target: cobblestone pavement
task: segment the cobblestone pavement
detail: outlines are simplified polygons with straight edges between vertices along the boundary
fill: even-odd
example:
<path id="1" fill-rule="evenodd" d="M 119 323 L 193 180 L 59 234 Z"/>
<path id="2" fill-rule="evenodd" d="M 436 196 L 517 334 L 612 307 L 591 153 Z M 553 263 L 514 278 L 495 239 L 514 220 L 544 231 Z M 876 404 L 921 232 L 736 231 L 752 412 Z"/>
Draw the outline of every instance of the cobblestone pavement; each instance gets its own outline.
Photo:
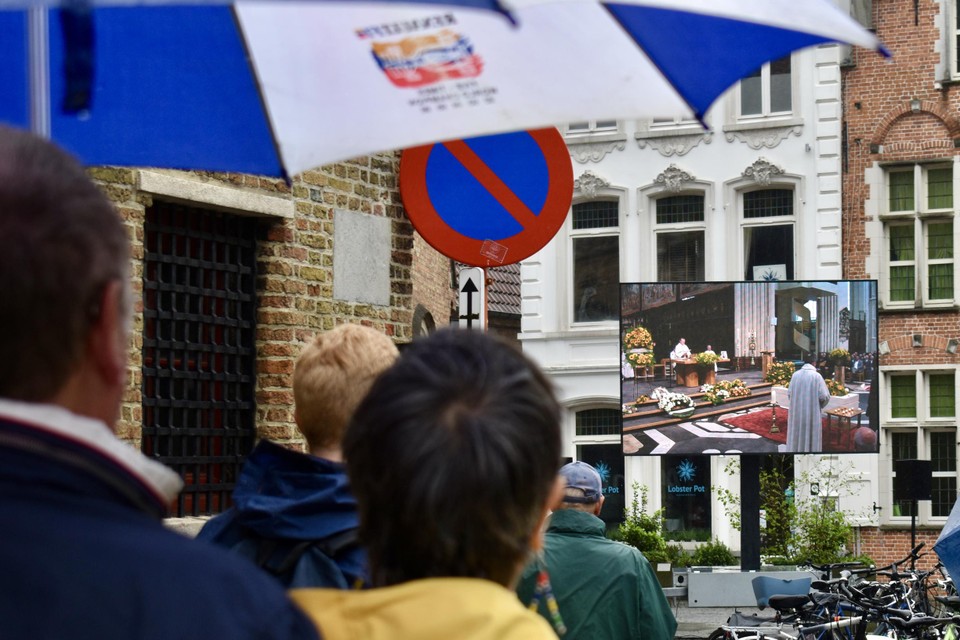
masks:
<path id="1" fill-rule="evenodd" d="M 770 615 L 771 610 L 761 611 L 754 607 L 726 607 L 722 608 L 704 607 L 688 607 L 685 598 L 670 599 L 678 625 L 675 637 L 679 639 L 706 639 L 715 630 L 726 621 L 729 616 L 735 609 L 746 614 Z"/>

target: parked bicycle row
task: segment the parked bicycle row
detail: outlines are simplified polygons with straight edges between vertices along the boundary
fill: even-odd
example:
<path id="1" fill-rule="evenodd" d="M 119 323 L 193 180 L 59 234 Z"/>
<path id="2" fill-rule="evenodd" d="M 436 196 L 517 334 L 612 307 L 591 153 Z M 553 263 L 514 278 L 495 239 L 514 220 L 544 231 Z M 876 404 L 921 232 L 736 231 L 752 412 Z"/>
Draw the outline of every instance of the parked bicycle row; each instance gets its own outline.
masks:
<path id="1" fill-rule="evenodd" d="M 952 579 L 940 563 L 927 570 L 916 569 L 916 562 L 921 556 L 922 542 L 903 559 L 882 567 L 868 567 L 858 563 L 807 564 L 806 569 L 812 574 L 810 579 L 780 580 L 764 576 L 755 578 L 753 585 L 758 607 L 774 611 L 769 615 L 747 615 L 735 610 L 725 624 L 712 633 L 709 640 L 872 640 L 876 638 L 896 639 L 951 640 L 957 639 L 960 620 L 960 600 Z"/>

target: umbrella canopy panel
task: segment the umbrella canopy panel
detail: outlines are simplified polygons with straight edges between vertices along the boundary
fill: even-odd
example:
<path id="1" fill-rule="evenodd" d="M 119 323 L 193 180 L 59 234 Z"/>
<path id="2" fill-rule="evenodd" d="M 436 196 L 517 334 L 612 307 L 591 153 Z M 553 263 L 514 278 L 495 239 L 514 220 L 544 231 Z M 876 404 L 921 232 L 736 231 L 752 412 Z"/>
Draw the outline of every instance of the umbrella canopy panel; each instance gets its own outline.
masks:
<path id="1" fill-rule="evenodd" d="M 417 5 L 400 2 L 289 2 L 241 2 L 234 6 L 156 6 L 96 7 L 91 11 L 93 67 L 90 108 L 79 114 L 64 113 L 64 64 L 77 57 L 76 49 L 65 52 L 58 10 L 51 11 L 42 33 L 49 45 L 39 47 L 21 11 L 0 11 L 0 80 L 6 81 L 0 100 L 0 120 L 27 127 L 30 120 L 29 96 L 50 96 L 49 121 L 49 135 L 88 163 L 202 169 L 283 175 L 374 152 L 580 121 L 704 115 L 711 104 L 738 79 L 797 48 L 835 41 L 878 47 L 877 38 L 824 0 L 804 0 L 797 8 L 783 0 L 656 0 L 608 4 L 592 1 L 545 2 L 518 0 L 510 13 L 517 25 L 498 12 L 461 6 Z M 31 49 L 49 59 L 49 73 L 27 74 Z M 450 0 L 450 5 L 473 4 L 481 0 Z"/>
<path id="2" fill-rule="evenodd" d="M 218 169 L 281 176 L 283 167 L 277 155 L 264 106 L 230 7 L 221 6 L 199 7 L 168 6 L 143 8 L 99 8 L 94 12 L 95 40 L 92 102 L 88 111 L 77 114 L 64 113 L 60 106 L 66 94 L 64 42 L 60 32 L 59 10 L 51 10 L 46 29 L 49 64 L 49 136 L 90 164 Z M 30 50 L 25 12 L 0 12 L 0 80 L 5 88 L 0 103 L 0 120 L 25 128 L 30 127 L 30 90 L 38 80 L 28 76 Z"/>

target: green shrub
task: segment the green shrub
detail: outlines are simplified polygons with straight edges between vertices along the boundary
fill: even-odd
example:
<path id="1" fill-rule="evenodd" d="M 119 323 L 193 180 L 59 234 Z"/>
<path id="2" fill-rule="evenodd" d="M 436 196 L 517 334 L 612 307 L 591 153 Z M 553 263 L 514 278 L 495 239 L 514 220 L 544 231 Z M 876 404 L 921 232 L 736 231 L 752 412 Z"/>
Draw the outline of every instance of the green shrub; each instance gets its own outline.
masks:
<path id="1" fill-rule="evenodd" d="M 709 529 L 705 528 L 695 528 L 691 529 L 672 531 L 666 531 L 663 537 L 668 541 L 708 541 L 711 537 L 711 533 Z"/>
<path id="2" fill-rule="evenodd" d="M 635 547 L 640 550 L 650 563 L 667 562 L 667 544 L 662 534 L 663 526 L 663 508 L 647 514 L 647 499 L 648 489 L 634 482 L 633 487 L 633 498 L 629 507 L 624 510 L 625 519 L 609 537 Z"/>
<path id="3" fill-rule="evenodd" d="M 682 568 L 692 566 L 692 556 L 684 550 L 682 546 L 678 544 L 671 544 L 667 546 L 667 559 L 674 568 Z"/>
<path id="4" fill-rule="evenodd" d="M 693 564 L 697 566 L 724 566 L 735 565 L 739 562 L 736 557 L 728 547 L 722 542 L 716 539 L 714 539 L 702 545 L 698 546 L 693 555 L 692 560 Z"/>

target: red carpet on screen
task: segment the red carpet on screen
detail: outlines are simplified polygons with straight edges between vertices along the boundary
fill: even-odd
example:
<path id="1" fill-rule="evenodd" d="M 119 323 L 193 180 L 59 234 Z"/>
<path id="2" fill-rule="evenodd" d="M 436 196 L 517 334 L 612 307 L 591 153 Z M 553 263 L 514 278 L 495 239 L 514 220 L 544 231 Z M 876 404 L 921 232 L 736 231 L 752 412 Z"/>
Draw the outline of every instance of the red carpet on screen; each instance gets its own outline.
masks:
<path id="1" fill-rule="evenodd" d="M 772 409 L 767 408 L 754 411 L 741 415 L 725 418 L 721 422 L 727 425 L 743 429 L 762 436 L 781 444 L 786 444 L 788 410 L 783 408 L 776 408 L 776 422 L 779 429 L 778 433 L 771 433 L 772 421 Z M 853 448 L 848 444 L 847 433 L 839 433 L 836 427 L 828 428 L 824 419 L 823 443 L 824 451 L 849 451 Z"/>

